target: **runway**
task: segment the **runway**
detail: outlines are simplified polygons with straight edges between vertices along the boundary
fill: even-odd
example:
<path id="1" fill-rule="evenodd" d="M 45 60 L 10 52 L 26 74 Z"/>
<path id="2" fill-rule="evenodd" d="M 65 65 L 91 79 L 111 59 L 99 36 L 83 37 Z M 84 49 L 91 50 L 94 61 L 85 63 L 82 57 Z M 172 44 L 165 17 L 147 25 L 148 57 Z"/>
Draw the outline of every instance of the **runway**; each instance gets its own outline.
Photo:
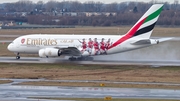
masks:
<path id="1" fill-rule="evenodd" d="M 12 42 L 12 40 L 0 40 L 0 43 L 8 43 Z"/>
<path id="2" fill-rule="evenodd" d="M 113 98 L 134 98 L 153 99 L 180 99 L 180 90 L 176 90 L 166 89 L 168 90 L 162 89 L 149 89 L 129 88 L 117 88 L 97 87 L 72 87 L 52 86 L 32 86 L 18 85 L 14 85 L 12 84 L 19 83 L 29 81 L 38 81 L 38 80 L 18 79 L 10 79 L 14 81 L 14 83 L 6 84 L 1 84 L 0 87 L 1 92 L 0 93 L 0 101 L 11 101 L 13 98 L 13 100 L 24 101 L 37 101 L 37 99 L 30 99 L 33 97 L 47 97 L 62 98 L 60 97 L 67 98 L 102 98 L 102 99 L 107 96 L 111 96 Z M 41 101 L 47 101 L 45 100 L 38 100 Z M 50 101 L 52 100 L 47 100 Z"/>
<path id="3" fill-rule="evenodd" d="M 165 66 L 180 66 L 180 60 L 128 60 L 112 61 L 102 60 L 86 61 L 70 61 L 66 59 L 62 58 L 47 58 L 31 57 L 20 57 L 22 58 L 18 60 L 16 59 L 14 58 L 16 57 L 0 57 L 0 63 L 61 63 L 59 64 L 63 63 L 80 64 L 85 65 L 89 64 L 96 65 L 146 65 L 154 67 Z"/>

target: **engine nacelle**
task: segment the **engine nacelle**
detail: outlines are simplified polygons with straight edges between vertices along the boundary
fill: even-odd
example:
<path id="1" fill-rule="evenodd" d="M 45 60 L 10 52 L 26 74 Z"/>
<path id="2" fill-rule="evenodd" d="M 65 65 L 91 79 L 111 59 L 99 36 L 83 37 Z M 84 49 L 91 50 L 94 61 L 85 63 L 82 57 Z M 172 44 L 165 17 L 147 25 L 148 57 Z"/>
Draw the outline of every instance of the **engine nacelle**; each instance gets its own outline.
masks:
<path id="1" fill-rule="evenodd" d="M 39 52 L 39 57 L 57 57 L 61 55 L 62 53 L 63 52 L 59 49 L 51 48 L 47 48 L 43 49 L 40 49 Z"/>
<path id="2" fill-rule="evenodd" d="M 159 44 L 159 40 L 155 39 L 150 39 L 151 44 Z"/>

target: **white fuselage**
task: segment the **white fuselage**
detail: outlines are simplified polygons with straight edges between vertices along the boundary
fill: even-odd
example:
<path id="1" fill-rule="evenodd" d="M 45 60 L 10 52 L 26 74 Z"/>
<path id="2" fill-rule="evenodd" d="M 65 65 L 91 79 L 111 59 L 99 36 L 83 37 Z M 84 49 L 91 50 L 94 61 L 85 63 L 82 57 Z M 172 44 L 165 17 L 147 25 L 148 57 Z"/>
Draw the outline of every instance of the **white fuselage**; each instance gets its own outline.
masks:
<path id="1" fill-rule="evenodd" d="M 102 38 L 104 38 L 104 42 L 107 42 L 108 39 L 110 39 L 111 44 L 115 42 L 123 36 L 117 35 L 51 35 L 37 34 L 35 35 L 25 35 L 17 38 L 8 46 L 8 50 L 9 50 L 16 53 L 25 53 L 34 54 L 38 54 L 38 53 L 40 49 L 51 48 L 59 48 L 57 49 L 72 47 L 76 47 L 80 52 L 82 48 L 82 43 L 79 42 L 79 39 L 81 42 L 83 38 L 84 39 L 88 42 L 88 40 L 90 37 L 93 41 L 96 37 L 98 42 L 101 42 Z M 133 37 L 110 49 L 106 50 L 107 55 L 108 54 L 111 54 L 123 52 L 127 51 L 144 47 L 149 46 L 149 44 L 143 45 L 136 45 L 130 44 L 138 40 L 140 40 L 139 38 Z M 92 56 L 94 51 L 95 50 L 92 50 Z M 81 55 L 89 55 L 84 53 L 84 54 Z"/>

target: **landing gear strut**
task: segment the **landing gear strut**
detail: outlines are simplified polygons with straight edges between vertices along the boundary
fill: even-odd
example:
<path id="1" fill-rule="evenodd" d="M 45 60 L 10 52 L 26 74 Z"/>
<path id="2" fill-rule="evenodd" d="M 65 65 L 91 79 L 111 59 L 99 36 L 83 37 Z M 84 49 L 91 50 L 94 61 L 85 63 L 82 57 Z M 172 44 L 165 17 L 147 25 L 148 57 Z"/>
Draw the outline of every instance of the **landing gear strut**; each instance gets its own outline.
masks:
<path id="1" fill-rule="evenodd" d="M 19 53 L 17 53 L 16 58 L 16 59 L 20 59 L 20 57 Z"/>

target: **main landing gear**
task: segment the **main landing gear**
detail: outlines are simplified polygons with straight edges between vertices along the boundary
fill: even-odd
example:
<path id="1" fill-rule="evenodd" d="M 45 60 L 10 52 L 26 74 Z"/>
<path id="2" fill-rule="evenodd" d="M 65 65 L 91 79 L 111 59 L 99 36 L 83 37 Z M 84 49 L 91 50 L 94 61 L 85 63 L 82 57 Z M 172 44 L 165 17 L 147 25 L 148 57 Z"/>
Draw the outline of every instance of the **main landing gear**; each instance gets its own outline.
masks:
<path id="1" fill-rule="evenodd" d="M 68 59 L 71 61 L 92 61 L 93 59 L 93 57 L 87 57 L 89 56 L 85 57 L 81 56 L 82 57 L 73 57 L 73 56 Z"/>
<path id="2" fill-rule="evenodd" d="M 20 57 L 19 53 L 17 53 L 16 58 L 16 59 L 20 59 Z"/>

